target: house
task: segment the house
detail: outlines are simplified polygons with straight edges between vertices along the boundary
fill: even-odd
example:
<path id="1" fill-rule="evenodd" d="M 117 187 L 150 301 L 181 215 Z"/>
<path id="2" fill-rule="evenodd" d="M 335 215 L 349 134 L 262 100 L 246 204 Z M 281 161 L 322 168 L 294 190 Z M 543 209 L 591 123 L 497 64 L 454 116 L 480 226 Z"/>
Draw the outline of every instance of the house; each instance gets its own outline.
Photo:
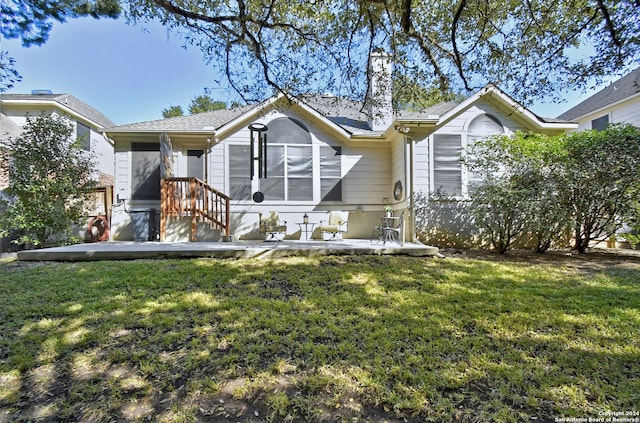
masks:
<path id="1" fill-rule="evenodd" d="M 577 122 L 579 130 L 591 129 L 602 130 L 606 128 L 609 123 L 628 123 L 640 127 L 640 67 L 617 80 L 559 116 L 558 119 Z"/>
<path id="2" fill-rule="evenodd" d="M 26 121 L 27 116 L 36 117 L 44 113 L 55 113 L 67 117 L 74 125 L 77 137 L 83 140 L 83 147 L 95 155 L 98 166 L 95 177 L 99 185 L 113 185 L 114 163 L 113 146 L 107 138 L 102 135 L 101 129 L 107 127 L 114 127 L 114 123 L 102 113 L 70 94 L 54 94 L 47 90 L 36 90 L 29 94 L 13 94 L 1 93 L 0 98 L 0 143 L 8 137 L 16 138 L 21 133 Z M 0 181 L 0 190 L 5 189 L 7 182 L 5 174 L 4 181 Z"/>
<path id="3" fill-rule="evenodd" d="M 76 137 L 82 141 L 82 148 L 92 153 L 95 157 L 97 163 L 94 178 L 99 186 L 94 194 L 96 200 L 88 213 L 92 215 L 108 215 L 111 201 L 111 188 L 113 184 L 114 164 L 114 152 L 112 143 L 101 132 L 102 128 L 115 126 L 113 122 L 102 113 L 70 94 L 54 94 L 47 90 L 37 90 L 29 94 L 0 94 L 0 147 L 10 138 L 16 138 L 21 134 L 28 116 L 36 118 L 42 114 L 57 114 L 66 117 L 73 125 Z M 9 177 L 4 167 L 0 165 L 0 198 L 8 200 L 5 191 L 9 184 Z M 14 249 L 8 238 L 1 238 L 0 243 L 0 251 Z M 86 228 L 80 228 L 79 233 L 91 238 L 84 230 Z"/>
<path id="4" fill-rule="evenodd" d="M 281 93 L 257 105 L 106 128 L 104 133 L 115 145 L 115 193 L 118 205 L 114 206 L 111 231 L 112 239 L 217 240 L 225 236 L 235 240 L 265 237 L 259 230 L 260 217 L 277 211 L 281 220 L 286 222 L 288 238 L 299 239 L 307 228 L 302 226 L 305 214 L 312 227 L 327 221 L 329 211 L 349 211 L 346 238 L 371 238 L 373 228 L 379 224 L 386 206 L 405 216 L 404 237 L 411 241 L 417 234 L 415 217 L 418 207 L 437 210 L 442 223 L 436 230 L 420 231 L 435 242 L 443 242 L 453 236 L 460 239 L 465 236 L 456 222 L 457 205 L 467 198 L 470 176 L 461 163 L 464 147 L 474 139 L 498 133 L 512 133 L 518 130 L 557 134 L 576 128 L 575 124 L 536 116 L 496 87 L 489 85 L 461 103 L 442 103 L 420 112 L 393 112 L 391 105 L 389 56 L 377 54 L 370 59 L 372 78 L 371 89 L 376 101 L 368 105 L 327 95 L 310 95 L 293 99 Z M 420 205 L 413 198 L 425 199 Z M 161 178 L 162 172 L 171 179 Z"/>

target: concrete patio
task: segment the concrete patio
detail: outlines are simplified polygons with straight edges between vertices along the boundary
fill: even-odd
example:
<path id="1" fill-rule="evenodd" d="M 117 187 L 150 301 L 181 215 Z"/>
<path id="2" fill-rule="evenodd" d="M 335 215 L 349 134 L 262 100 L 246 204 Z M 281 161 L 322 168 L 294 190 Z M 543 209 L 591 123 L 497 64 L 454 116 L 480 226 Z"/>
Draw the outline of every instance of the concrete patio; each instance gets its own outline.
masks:
<path id="1" fill-rule="evenodd" d="M 347 239 L 336 241 L 289 241 L 275 242 L 253 241 L 219 242 L 181 242 L 177 243 L 161 242 L 143 242 L 121 241 L 82 244 L 17 252 L 17 259 L 25 261 L 86 261 L 176 258 L 210 257 L 215 258 L 269 258 L 293 256 L 301 256 L 308 257 L 330 255 L 389 255 L 434 256 L 438 254 L 438 248 L 418 243 L 407 243 L 403 245 L 393 242 L 383 243 L 379 241 L 356 239 Z"/>

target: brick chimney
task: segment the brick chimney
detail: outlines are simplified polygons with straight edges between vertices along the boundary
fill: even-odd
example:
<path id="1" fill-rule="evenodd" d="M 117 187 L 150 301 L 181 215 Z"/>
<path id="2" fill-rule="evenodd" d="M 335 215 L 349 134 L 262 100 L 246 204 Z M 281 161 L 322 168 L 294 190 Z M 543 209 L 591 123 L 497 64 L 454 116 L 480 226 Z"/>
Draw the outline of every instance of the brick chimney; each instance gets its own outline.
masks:
<path id="1" fill-rule="evenodd" d="M 392 96 L 392 88 L 391 73 L 392 69 L 391 56 L 383 52 L 373 52 L 369 59 L 369 76 L 370 80 L 369 87 L 368 112 L 369 126 L 374 131 L 383 131 L 387 129 L 393 121 Z"/>

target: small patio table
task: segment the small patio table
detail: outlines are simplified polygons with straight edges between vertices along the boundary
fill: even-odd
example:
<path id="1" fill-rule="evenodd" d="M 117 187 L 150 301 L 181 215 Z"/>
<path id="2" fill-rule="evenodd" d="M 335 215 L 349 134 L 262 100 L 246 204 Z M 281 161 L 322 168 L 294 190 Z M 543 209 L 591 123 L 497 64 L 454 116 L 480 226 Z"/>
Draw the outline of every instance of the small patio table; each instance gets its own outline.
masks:
<path id="1" fill-rule="evenodd" d="M 398 221 L 399 223 L 400 217 L 398 216 L 386 216 L 381 218 L 381 222 L 382 224 L 380 228 L 379 237 L 380 240 L 384 242 L 382 243 L 386 245 L 386 241 L 395 241 L 397 232 L 395 228 Z"/>
<path id="2" fill-rule="evenodd" d="M 305 235 L 305 240 L 306 240 L 310 239 L 308 238 L 309 232 L 313 234 L 314 226 L 318 223 L 304 222 L 297 222 L 302 233 L 303 231 Z M 304 227 L 304 231 L 303 230 L 303 225 Z M 309 228 L 310 225 L 310 230 Z"/>

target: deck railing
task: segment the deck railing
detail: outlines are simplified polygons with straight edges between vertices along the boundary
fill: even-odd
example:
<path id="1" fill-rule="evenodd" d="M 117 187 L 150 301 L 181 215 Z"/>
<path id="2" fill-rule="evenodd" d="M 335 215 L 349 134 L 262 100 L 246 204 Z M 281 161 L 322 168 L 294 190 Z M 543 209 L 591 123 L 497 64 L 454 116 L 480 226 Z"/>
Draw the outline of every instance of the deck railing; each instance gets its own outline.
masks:
<path id="1" fill-rule="evenodd" d="M 167 217 L 191 217 L 191 241 L 197 241 L 197 225 L 199 221 L 211 223 L 228 237 L 230 233 L 230 197 L 215 189 L 199 179 L 192 177 L 174 177 L 161 179 L 161 204 L 160 239 L 165 241 Z"/>

